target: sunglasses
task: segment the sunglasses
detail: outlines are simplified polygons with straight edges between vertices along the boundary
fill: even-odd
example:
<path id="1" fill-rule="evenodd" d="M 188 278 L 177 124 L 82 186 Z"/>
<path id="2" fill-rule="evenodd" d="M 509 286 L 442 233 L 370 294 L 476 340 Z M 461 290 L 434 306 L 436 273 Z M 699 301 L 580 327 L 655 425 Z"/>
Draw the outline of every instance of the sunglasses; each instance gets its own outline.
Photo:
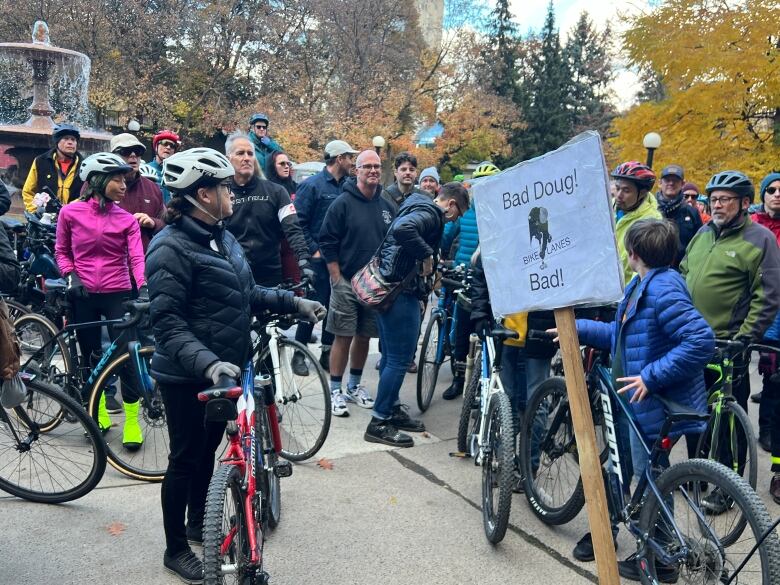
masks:
<path id="1" fill-rule="evenodd" d="M 174 142 L 166 140 L 161 140 L 158 144 L 158 146 L 162 146 L 175 149 L 177 148 L 177 146 Z"/>
<path id="2" fill-rule="evenodd" d="M 698 197 L 698 193 L 693 193 L 695 194 L 687 194 L 683 196 L 687 199 L 695 199 Z"/>
<path id="3" fill-rule="evenodd" d="M 145 149 L 135 146 L 137 147 L 125 147 L 116 149 L 116 151 L 119 155 L 124 157 L 128 157 L 134 154 L 138 157 L 142 156 Z"/>
<path id="4" fill-rule="evenodd" d="M 267 125 L 263 125 L 259 124 L 254 126 L 256 127 L 254 128 L 259 129 L 267 129 Z"/>
<path id="5" fill-rule="evenodd" d="M 291 167 L 293 166 L 291 162 L 287 161 L 277 161 L 276 165 L 277 164 L 284 167 Z"/>
<path id="6" fill-rule="evenodd" d="M 771 195 L 775 195 L 776 193 L 780 193 L 780 187 L 768 187 L 765 189 L 765 193 Z"/>

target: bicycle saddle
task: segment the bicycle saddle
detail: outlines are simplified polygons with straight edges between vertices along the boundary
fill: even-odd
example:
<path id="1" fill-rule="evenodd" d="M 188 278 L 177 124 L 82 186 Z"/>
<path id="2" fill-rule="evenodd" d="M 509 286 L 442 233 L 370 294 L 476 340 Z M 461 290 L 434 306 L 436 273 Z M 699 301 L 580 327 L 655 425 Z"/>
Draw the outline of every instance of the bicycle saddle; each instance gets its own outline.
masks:
<path id="1" fill-rule="evenodd" d="M 44 283 L 46 290 L 51 291 L 62 291 L 66 290 L 67 286 L 65 279 L 59 278 L 57 279 L 45 279 Z"/>
<path id="2" fill-rule="evenodd" d="M 682 404 L 665 398 L 659 395 L 655 394 L 653 396 L 661 402 L 665 409 L 668 417 L 672 422 L 693 421 L 707 421 L 710 415 L 707 413 L 700 413 Z"/>

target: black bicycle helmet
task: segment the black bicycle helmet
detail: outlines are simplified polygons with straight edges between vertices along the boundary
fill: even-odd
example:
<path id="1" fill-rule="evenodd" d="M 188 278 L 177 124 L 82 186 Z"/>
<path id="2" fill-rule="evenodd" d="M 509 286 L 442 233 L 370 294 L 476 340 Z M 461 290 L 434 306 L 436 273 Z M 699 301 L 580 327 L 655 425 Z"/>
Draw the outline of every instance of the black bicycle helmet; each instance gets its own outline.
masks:
<path id="1" fill-rule="evenodd" d="M 59 142 L 59 140 L 66 136 L 72 136 L 76 138 L 76 140 L 80 140 L 80 133 L 79 129 L 75 126 L 71 124 L 64 123 L 55 126 L 53 130 L 52 140 L 55 145 Z"/>
<path id="2" fill-rule="evenodd" d="M 705 191 L 709 195 L 715 190 L 724 190 L 733 192 L 742 197 L 748 197 L 752 204 L 754 198 L 755 190 L 752 182 L 745 174 L 738 171 L 730 170 L 720 172 L 712 176 L 706 186 Z"/>

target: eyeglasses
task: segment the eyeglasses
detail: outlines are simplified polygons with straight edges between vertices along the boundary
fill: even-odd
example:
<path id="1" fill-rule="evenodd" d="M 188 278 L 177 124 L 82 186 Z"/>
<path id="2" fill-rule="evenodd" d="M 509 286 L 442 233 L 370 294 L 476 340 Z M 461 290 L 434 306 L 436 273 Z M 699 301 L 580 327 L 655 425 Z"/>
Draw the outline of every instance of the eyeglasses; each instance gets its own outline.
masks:
<path id="1" fill-rule="evenodd" d="M 777 194 L 780 195 L 780 187 L 768 187 L 765 189 L 765 193 L 769 195 L 773 195 Z"/>
<path id="2" fill-rule="evenodd" d="M 709 201 L 711 205 L 716 205 L 720 204 L 723 205 L 727 205 L 730 201 L 740 199 L 742 198 L 738 196 L 725 197 L 727 196 L 723 196 L 721 197 L 710 197 Z"/>
<path id="3" fill-rule="evenodd" d="M 227 183 L 220 183 L 215 186 L 215 187 L 218 191 L 222 190 L 224 194 L 225 193 L 229 193 L 232 192 L 232 188 L 231 184 Z"/>
<path id="4" fill-rule="evenodd" d="M 267 125 L 257 124 L 255 125 L 255 129 L 261 129 L 266 130 L 268 126 Z"/>
<path id="5" fill-rule="evenodd" d="M 158 144 L 158 146 L 162 146 L 175 149 L 177 148 L 177 144 L 171 141 L 165 140 L 161 140 Z"/>
<path id="6" fill-rule="evenodd" d="M 139 157 L 143 154 L 144 150 L 142 147 L 135 146 L 133 147 L 125 147 L 116 149 L 116 151 L 120 156 L 124 157 L 128 157 L 132 155 Z"/>
<path id="7" fill-rule="evenodd" d="M 683 196 L 687 199 L 695 199 L 698 197 L 698 193 L 693 193 L 691 194 L 686 194 Z"/>
<path id="8" fill-rule="evenodd" d="M 357 167 L 357 168 L 369 170 L 380 170 L 381 168 L 381 164 L 364 164 Z"/>
<path id="9" fill-rule="evenodd" d="M 287 161 L 277 161 L 276 165 L 277 164 L 284 167 L 291 167 L 293 166 L 291 162 Z"/>

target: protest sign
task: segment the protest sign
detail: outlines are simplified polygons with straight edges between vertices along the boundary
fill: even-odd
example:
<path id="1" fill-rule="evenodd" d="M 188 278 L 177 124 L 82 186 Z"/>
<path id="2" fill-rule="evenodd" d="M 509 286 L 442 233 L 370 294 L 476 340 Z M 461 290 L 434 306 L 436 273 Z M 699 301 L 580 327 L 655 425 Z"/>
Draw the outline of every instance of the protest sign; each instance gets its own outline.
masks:
<path id="1" fill-rule="evenodd" d="M 620 260 L 616 245 L 614 219 L 608 188 L 606 168 L 598 132 L 588 131 L 579 135 L 557 150 L 517 165 L 499 174 L 476 183 L 472 189 L 476 210 L 482 257 L 493 310 L 496 315 L 506 315 L 518 312 L 614 302 L 621 298 L 623 286 Z"/>

